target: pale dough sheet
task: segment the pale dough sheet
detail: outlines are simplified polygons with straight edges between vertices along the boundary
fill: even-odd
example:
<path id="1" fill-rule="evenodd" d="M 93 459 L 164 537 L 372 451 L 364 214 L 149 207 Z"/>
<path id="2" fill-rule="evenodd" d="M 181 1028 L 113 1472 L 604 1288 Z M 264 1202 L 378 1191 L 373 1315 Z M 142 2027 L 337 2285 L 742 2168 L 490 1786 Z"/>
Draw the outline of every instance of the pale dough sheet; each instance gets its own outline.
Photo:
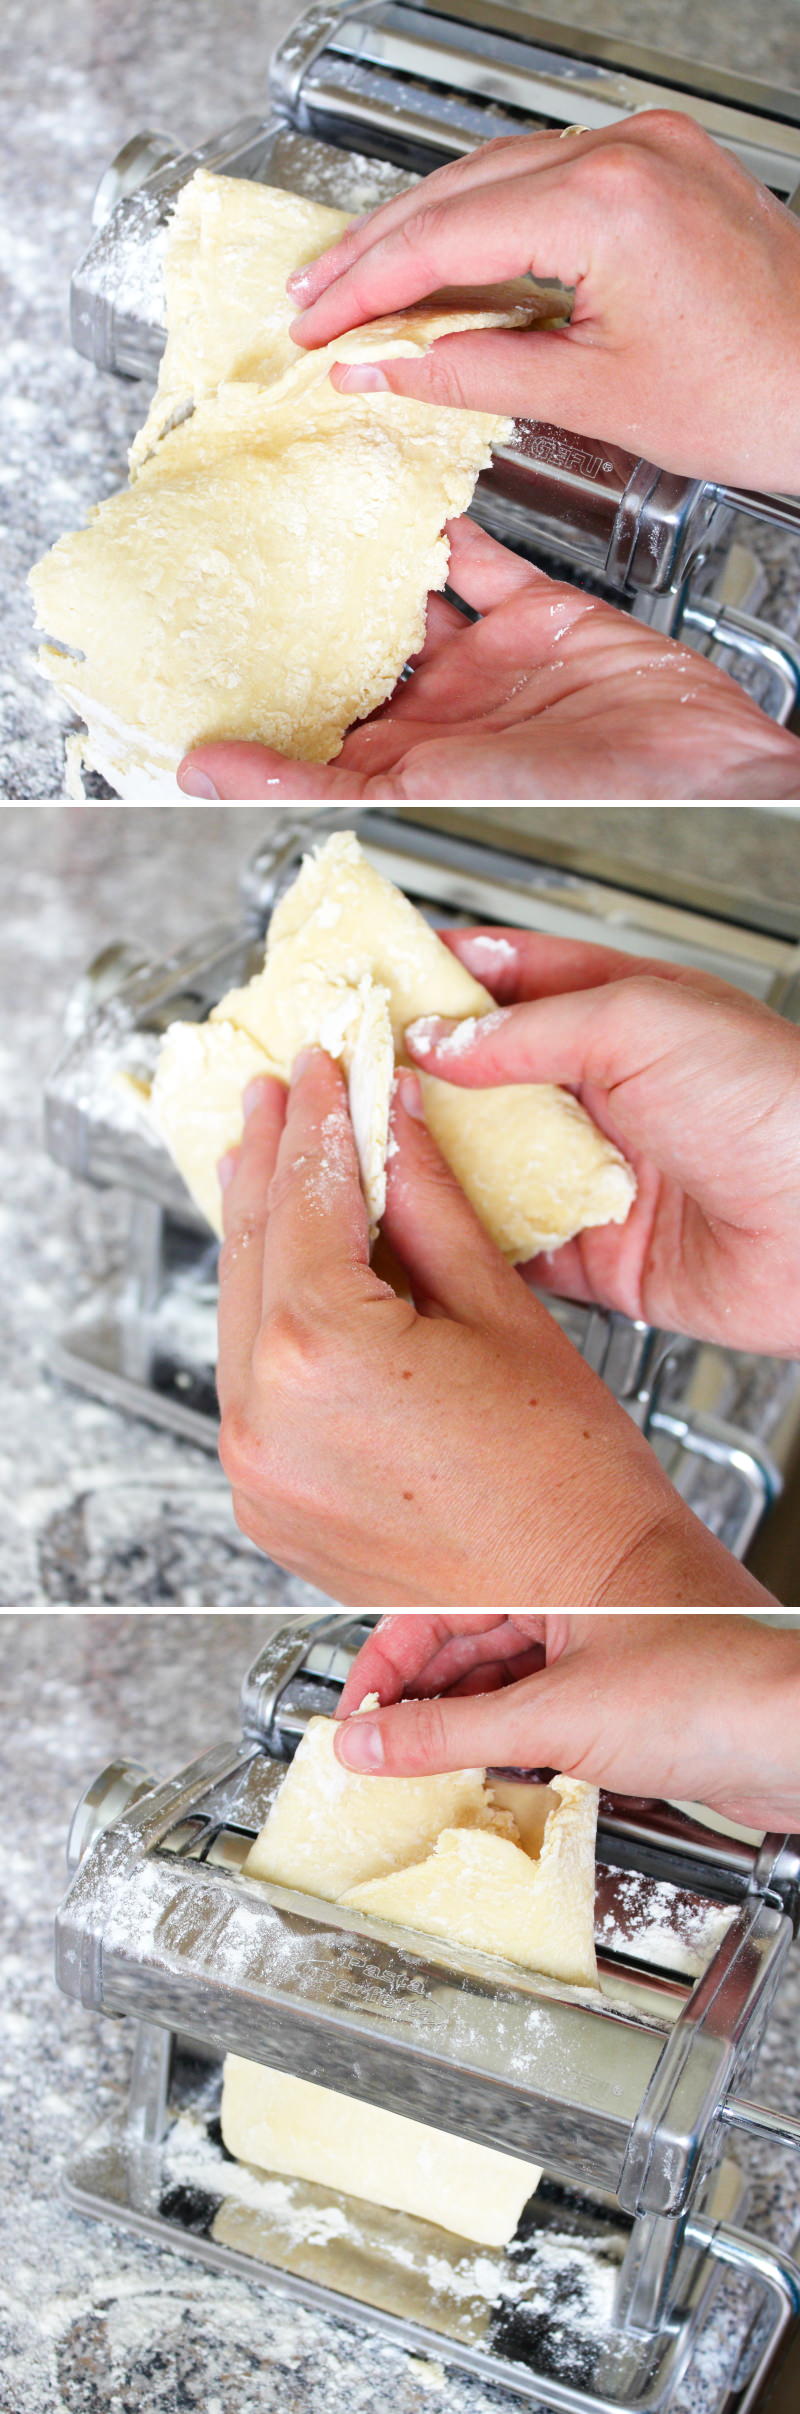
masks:
<path id="1" fill-rule="evenodd" d="M 31 576 L 39 623 L 55 641 L 40 652 L 41 667 L 88 726 L 84 756 L 125 798 L 176 797 L 175 771 L 188 747 L 224 737 L 257 740 L 304 759 L 326 761 L 338 752 L 347 727 L 383 703 L 424 636 L 427 593 L 446 583 L 448 552 L 443 523 L 467 509 L 477 476 L 511 423 L 492 414 L 443 409 L 390 394 L 339 395 L 328 380 L 332 359 L 414 354 L 443 334 L 467 327 L 530 325 L 552 311 L 552 298 L 525 284 L 447 297 L 348 333 L 312 357 L 291 343 L 286 275 L 319 254 L 349 223 L 343 213 L 267 187 L 198 171 L 177 201 L 166 261 L 168 339 L 154 402 L 131 453 L 131 485 L 97 507 L 87 528 L 62 538 Z"/>
<path id="2" fill-rule="evenodd" d="M 334 1754 L 335 1723 L 328 1718 L 313 1717 L 308 1726 L 280 1788 L 269 1815 L 244 1864 L 246 1873 L 336 1901 L 362 1882 L 395 1872 L 428 1853 L 443 1828 L 501 1827 L 501 1832 L 516 1832 L 508 1814 L 498 1819 L 480 1769 L 468 1769 L 417 1780 L 384 1778 L 348 1771 Z"/>
<path id="3" fill-rule="evenodd" d="M 597 1790 L 576 1780 L 556 1775 L 550 1787 L 487 1786 L 484 1770 L 471 1769 L 419 1778 L 383 1778 L 349 1772 L 335 1757 L 333 1720 L 313 1718 L 244 1865 L 246 1874 L 329 1899 L 416 1932 L 490 1953 L 571 1983 L 595 1986 L 594 1911 Z M 483 2244 L 502 2245 L 510 2239 L 541 2172 L 526 2163 L 241 2058 L 227 2056 L 221 2126 L 226 2147 L 236 2158 L 408 2212 Z M 377 1696 L 368 1696 L 360 1709 L 376 1707 Z"/>
<path id="4" fill-rule="evenodd" d="M 556 1798 L 548 1816 L 538 1859 L 532 1859 L 520 1843 L 490 1832 L 454 1827 L 440 1833 L 430 1856 L 407 1868 L 351 1887 L 342 1899 L 350 1907 L 392 1923 L 502 1957 L 568 1983 L 591 1986 L 597 1983 L 594 1933 L 595 1842 L 598 1798 L 595 1790 L 559 1774 L 549 1790 Z"/>
<path id="5" fill-rule="evenodd" d="M 419 1778 L 385 1778 L 348 1771 L 334 1753 L 335 1722 L 313 1718 L 244 1865 L 246 1874 L 339 1902 L 392 1923 L 492 1954 L 574 1984 L 597 1985 L 594 1933 L 595 1855 L 598 1791 L 580 1781 L 558 1774 L 547 1788 L 486 1786 L 485 1771 L 474 1769 Z M 511 1803 L 529 1793 L 546 1795 L 546 1812 L 529 1818 L 523 1805 L 519 1824 Z M 361 1709 L 375 1707 L 375 1697 L 368 1697 Z"/>
<path id="6" fill-rule="evenodd" d="M 537 2166 L 356 2099 L 230 2054 L 225 2061 L 221 2116 L 222 2136 L 227 2149 L 237 2159 L 278 2174 L 292 2176 L 411 2214 L 484 2245 L 504 2245 L 514 2234 L 521 2212 L 542 2176 Z"/>
<path id="7" fill-rule="evenodd" d="M 352 832 L 337 832 L 310 856 L 271 917 L 264 970 L 243 988 L 226 993 L 205 1026 L 172 1025 L 163 1043 L 151 1099 L 156 1122 L 196 1200 L 218 1232 L 222 1225 L 215 1162 L 242 1134 L 241 1094 L 232 1031 L 261 1053 L 261 1069 L 288 1079 L 295 1053 L 316 1041 L 345 1066 L 365 1197 L 374 1231 L 385 1204 L 385 1163 L 394 1057 L 403 1058 L 405 1026 L 419 1014 L 481 1015 L 493 1007 L 491 996 L 462 966 L 408 899 L 369 864 Z M 426 1120 L 486 1228 L 511 1260 L 519 1263 L 592 1225 L 624 1221 L 636 1193 L 633 1175 L 623 1159 L 571 1095 L 551 1085 L 517 1085 L 482 1091 L 465 1090 L 422 1075 Z"/>

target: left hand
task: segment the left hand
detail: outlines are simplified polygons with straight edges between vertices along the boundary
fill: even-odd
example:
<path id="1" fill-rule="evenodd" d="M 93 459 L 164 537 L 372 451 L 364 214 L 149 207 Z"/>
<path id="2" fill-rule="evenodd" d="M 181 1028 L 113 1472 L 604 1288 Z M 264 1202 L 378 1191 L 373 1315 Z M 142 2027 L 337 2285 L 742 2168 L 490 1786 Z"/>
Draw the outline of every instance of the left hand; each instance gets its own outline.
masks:
<path id="1" fill-rule="evenodd" d="M 177 777 L 185 793 L 235 800 L 264 797 L 363 800 L 409 798 L 698 798 L 800 798 L 800 742 L 769 719 L 733 680 L 704 658 L 598 599 L 550 578 L 497 543 L 466 517 L 450 525 L 452 588 L 482 617 L 472 625 L 438 594 L 430 597 L 426 640 L 411 679 L 398 685 L 385 707 L 350 732 L 332 765 L 298 762 L 258 744 L 218 743 L 197 747 L 186 757 Z"/>
<path id="2" fill-rule="evenodd" d="M 400 1076 L 383 1233 L 408 1272 L 414 1301 L 402 1299 L 370 1268 L 367 1220 L 342 1074 L 320 1050 L 299 1059 L 286 1107 L 283 1087 L 269 1078 L 253 1085 L 241 1148 L 223 1164 L 225 1242 L 221 1253 L 218 1386 L 222 1419 L 220 1450 L 240 1526 L 267 1554 L 347 1605 L 763 1604 L 767 1597 L 687 1509 L 638 1430 L 491 1242 L 420 1120 L 417 1077 Z"/>

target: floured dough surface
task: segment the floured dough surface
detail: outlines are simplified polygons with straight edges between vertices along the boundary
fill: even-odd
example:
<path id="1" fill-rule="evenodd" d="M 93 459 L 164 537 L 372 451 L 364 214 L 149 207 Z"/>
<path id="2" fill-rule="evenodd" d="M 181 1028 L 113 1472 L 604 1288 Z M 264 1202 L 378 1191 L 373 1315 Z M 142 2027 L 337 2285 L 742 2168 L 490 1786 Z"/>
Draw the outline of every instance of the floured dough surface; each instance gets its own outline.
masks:
<path id="1" fill-rule="evenodd" d="M 563 1776 L 556 1776 L 551 1791 L 556 1798 L 548 1816 L 538 1858 L 532 1859 L 520 1844 L 494 1833 L 454 1827 L 439 1834 L 432 1853 L 422 1862 L 350 1888 L 342 1900 L 352 1908 L 408 1928 L 492 1954 L 574 1984 L 597 1985 L 594 1933 L 595 1843 L 598 1796 L 595 1789 Z"/>
<path id="2" fill-rule="evenodd" d="M 385 1204 L 385 1160 L 394 1058 L 404 1061 L 404 1028 L 418 1015 L 481 1016 L 494 1001 L 444 944 L 413 904 L 369 863 L 352 832 L 337 832 L 310 856 L 271 917 L 264 971 L 222 999 L 203 1029 L 202 1051 L 183 1112 L 181 1085 L 185 1026 L 172 1026 L 164 1042 L 152 1097 L 159 1127 L 202 1210 L 219 1230 L 220 1206 L 215 1167 L 222 1127 L 227 1148 L 241 1137 L 241 1110 L 230 1080 L 230 1038 L 220 1038 L 218 1070 L 215 1033 L 238 1030 L 286 1080 L 298 1048 L 315 1041 L 345 1065 L 363 1184 L 374 1228 Z M 632 1170 L 571 1095 L 552 1085 L 517 1085 L 477 1092 L 421 1075 L 426 1121 L 486 1228 L 511 1260 L 519 1263 L 597 1223 L 624 1221 L 636 1192 Z M 209 1141 L 203 1153 L 204 1097 L 209 1100 Z"/>
<path id="3" fill-rule="evenodd" d="M 332 361 L 415 353 L 443 334 L 467 327 L 531 325 L 553 306 L 529 283 L 439 299 L 345 335 L 313 356 L 292 344 L 286 276 L 327 248 L 348 222 L 343 214 L 294 195 L 200 170 L 183 190 L 176 207 L 166 258 L 168 338 L 155 398 L 131 455 L 132 484 L 97 507 L 87 527 L 62 539 L 31 576 L 39 621 L 57 642 L 41 651 L 41 667 L 88 724 L 84 758 L 126 797 L 175 796 L 177 764 L 188 747 L 221 738 L 257 740 L 304 759 L 327 761 L 338 751 L 347 727 L 383 703 L 424 636 L 427 593 L 445 583 L 448 553 L 443 523 L 467 509 L 478 474 L 511 426 L 497 415 L 437 407 L 387 393 L 341 396 L 328 381 Z"/>
<path id="4" fill-rule="evenodd" d="M 387 993 L 365 967 L 350 982 L 309 963 L 289 986 L 272 980 L 269 1003 L 258 1017 L 247 1011 L 248 989 L 231 993 L 205 1025 L 172 1024 L 164 1035 L 151 1094 L 151 1114 L 198 1206 L 218 1233 L 222 1231 L 221 1198 L 216 1169 L 220 1155 L 239 1143 L 243 1126 L 242 1093 L 250 1080 L 266 1073 L 288 1081 L 295 1055 L 305 1046 L 320 1045 L 341 1065 L 348 1079 L 348 1097 L 363 1190 L 374 1239 L 385 1207 L 386 1167 L 394 1057 Z"/>
<path id="5" fill-rule="evenodd" d="M 598 1791 L 582 1781 L 558 1774 L 544 1787 L 499 1782 L 497 1794 L 479 1768 L 422 1777 L 384 1778 L 350 1771 L 336 1758 L 334 1720 L 312 1719 L 244 1865 L 246 1874 L 335 1901 L 399 1926 L 492 1954 L 574 1984 L 597 1985 L 594 1933 L 595 1861 Z M 361 1710 L 377 1706 L 370 1695 Z"/>
<path id="6" fill-rule="evenodd" d="M 471 1769 L 417 1779 L 387 1779 L 350 1772 L 334 1754 L 335 1723 L 319 1716 L 311 1720 L 265 1822 L 244 1864 L 246 1873 L 333 1900 L 340 1900 L 353 1885 L 396 1871 L 427 1853 L 444 1826 L 492 1826 L 496 1814 L 481 1770 Z M 497 1824 L 512 1827 L 507 1814 Z"/>
<path id="7" fill-rule="evenodd" d="M 233 2055 L 226 2056 L 220 2123 L 225 2146 L 235 2158 L 281 2175 L 289 2175 L 414 2215 L 484 2245 L 505 2245 L 513 2235 L 521 2213 L 542 2173 L 533 2165 L 348 2096 Z"/>

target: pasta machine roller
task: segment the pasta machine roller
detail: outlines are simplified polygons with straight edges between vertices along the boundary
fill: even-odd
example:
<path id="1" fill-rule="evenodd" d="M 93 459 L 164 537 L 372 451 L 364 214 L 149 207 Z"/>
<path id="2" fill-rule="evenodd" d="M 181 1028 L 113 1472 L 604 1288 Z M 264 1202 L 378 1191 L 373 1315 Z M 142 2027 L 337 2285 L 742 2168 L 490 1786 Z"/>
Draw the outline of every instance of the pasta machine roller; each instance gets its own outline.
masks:
<path id="1" fill-rule="evenodd" d="M 800 2123 L 752 2101 L 746 2089 L 800 1912 L 800 1837 L 724 1835 L 665 1803 L 601 1796 L 595 1921 L 601 1992 L 569 1988 L 491 1957 L 424 1938 L 242 1874 L 242 1863 L 310 1715 L 335 1709 L 342 1681 L 372 1621 L 341 1616 L 288 1619 L 272 1636 L 244 1681 L 241 1737 L 218 1745 L 162 1784 L 136 1765 L 116 1763 L 90 1785 L 72 1819 L 70 1885 L 56 1922 L 57 1981 L 83 2007 L 136 2022 L 130 2102 L 76 2157 L 66 2183 L 73 2204 L 272 2286 L 564 2414 L 666 2409 L 712 2314 L 713 2294 L 723 2268 L 748 2286 L 734 2318 L 741 2336 L 724 2394 L 725 2414 L 789 2414 L 800 2373 L 800 2267 L 742 2227 L 746 2183 L 724 2148 L 736 2129 L 797 2147 Z M 509 2249 L 474 2251 L 443 2229 L 296 2181 L 275 2183 L 225 2156 L 218 2125 L 219 2061 L 226 2049 L 545 2167 Z"/>
<path id="2" fill-rule="evenodd" d="M 126 1276 L 88 1303 L 57 1342 L 52 1363 L 68 1379 L 213 1448 L 216 1442 L 215 1347 L 216 1247 L 148 1123 L 137 1084 L 152 1074 L 159 1035 L 172 1019 L 202 1019 L 227 988 L 248 978 L 258 962 L 272 906 L 312 840 L 341 824 L 341 815 L 322 810 L 299 817 L 265 812 L 265 835 L 244 876 L 240 923 L 205 931 L 163 964 L 128 944 L 103 950 L 69 1019 L 76 1030 L 50 1081 L 46 1107 L 49 1150 L 77 1177 L 128 1191 L 132 1207 Z M 399 883 L 432 918 L 520 924 L 703 966 L 767 999 L 793 1018 L 800 1016 L 800 977 L 790 914 L 781 928 L 740 927 L 708 892 L 704 912 L 636 894 L 629 886 L 526 857 L 513 843 L 487 844 L 495 825 L 483 815 L 436 814 L 436 823 L 369 809 L 345 815 L 375 866 Z M 735 1551 L 742 1553 L 781 1485 L 762 1418 L 785 1407 L 798 1379 L 789 1367 L 772 1372 L 766 1400 L 763 1361 L 745 1360 L 753 1380 L 742 1388 L 725 1351 L 704 1349 L 622 1317 L 547 1300 L 576 1343 L 647 1433 L 685 1497 Z"/>
<path id="3" fill-rule="evenodd" d="M 198 166 L 264 180 L 358 214 L 416 177 L 496 136 L 581 125 L 600 129 L 643 109 L 666 107 L 686 112 L 789 204 L 800 189 L 800 92 L 782 91 L 585 28 L 559 26 L 527 6 L 480 0 L 319 0 L 295 24 L 273 58 L 265 114 L 248 116 L 191 151 L 170 136 L 147 132 L 130 140 L 101 180 L 95 208 L 96 232 L 72 280 L 72 330 L 77 348 L 104 368 L 136 376 L 153 374 L 164 339 L 161 261 L 167 220 L 179 189 Z M 759 565 L 736 538 L 736 513 L 800 532 L 800 506 L 789 498 L 736 491 L 665 471 L 614 446 L 542 423 L 521 421 L 480 482 L 472 509 L 491 532 L 550 567 L 590 581 L 672 635 L 680 631 L 731 669 L 756 662 L 765 704 L 787 719 L 800 693 L 800 656 L 793 641 L 746 608 L 758 599 Z"/>

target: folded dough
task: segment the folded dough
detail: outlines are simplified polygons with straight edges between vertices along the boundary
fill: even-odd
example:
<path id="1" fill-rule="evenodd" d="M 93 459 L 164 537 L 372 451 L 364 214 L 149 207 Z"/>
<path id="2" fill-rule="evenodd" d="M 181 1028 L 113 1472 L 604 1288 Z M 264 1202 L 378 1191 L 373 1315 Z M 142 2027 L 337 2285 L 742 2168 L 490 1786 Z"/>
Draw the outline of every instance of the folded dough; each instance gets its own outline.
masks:
<path id="1" fill-rule="evenodd" d="M 504 2245 L 513 2235 L 521 2213 L 542 2173 L 532 2164 L 326 2088 L 229 2053 L 224 2066 L 221 2123 L 224 2145 L 236 2159 L 406 2212 L 484 2245 Z"/>
<path id="2" fill-rule="evenodd" d="M 262 1015 L 260 1030 L 248 1030 L 245 1010 L 236 1005 L 248 992 L 231 993 L 205 1025 L 175 1023 L 165 1032 L 151 1094 L 151 1113 L 199 1207 L 216 1231 L 221 1232 L 221 1200 L 216 1168 L 221 1155 L 239 1142 L 243 1126 L 242 1093 L 251 1079 L 267 1073 L 287 1081 L 295 1055 L 306 1045 L 319 1044 L 343 1067 L 348 1079 L 349 1104 L 372 1240 L 384 1212 L 394 1051 L 386 990 L 365 969 L 350 982 L 308 964 L 289 990 L 274 984 L 273 1013 Z M 316 1176 L 324 1177 L 324 1160 L 320 1160 Z"/>
<path id="3" fill-rule="evenodd" d="M 313 356 L 300 351 L 287 333 L 295 310 L 285 290 L 288 272 L 314 258 L 343 232 L 348 217 L 295 195 L 199 170 L 180 194 L 171 228 L 165 268 L 168 335 L 156 396 L 131 454 L 132 484 L 96 508 L 87 527 L 61 539 L 31 575 L 38 621 L 56 640 L 40 652 L 40 666 L 88 725 L 83 758 L 127 798 L 177 797 L 176 768 L 188 747 L 221 738 L 257 739 L 294 756 L 325 762 L 338 751 L 347 727 L 383 703 L 424 636 L 427 593 L 445 583 L 448 553 L 444 522 L 467 508 L 477 476 L 512 423 L 493 414 L 439 408 L 391 394 L 341 395 L 328 382 L 332 360 L 410 355 L 457 328 L 529 325 L 552 313 L 554 300 L 527 282 L 431 302 L 348 333 Z"/>
<path id="4" fill-rule="evenodd" d="M 469 1769 L 417 1779 L 384 1779 L 347 1770 L 334 1753 L 335 1722 L 320 1716 L 311 1719 L 265 1822 L 244 1864 L 245 1873 L 336 1901 L 353 1885 L 396 1871 L 427 1853 L 444 1827 L 497 1827 L 502 1835 L 516 1834 L 514 1817 L 496 1812 L 481 1769 Z M 361 1708 L 377 1706 L 369 1696 Z"/>
<path id="5" fill-rule="evenodd" d="M 439 1834 L 431 1856 L 392 1874 L 353 1885 L 341 1899 L 350 1907 L 417 1931 L 491 1953 L 569 1983 L 597 1986 L 594 1938 L 595 1843 L 598 1791 L 560 1774 L 552 1780 L 553 1805 L 548 1816 L 538 1858 L 532 1858 L 520 1844 L 495 1833 L 452 1827 Z"/>
<path id="6" fill-rule="evenodd" d="M 295 1053 L 316 1041 L 345 1066 L 364 1191 L 374 1229 L 384 1209 L 386 1148 L 394 1054 L 403 1058 L 405 1025 L 423 1012 L 481 1016 L 494 1002 L 440 939 L 413 904 L 369 863 L 352 832 L 337 832 L 306 858 L 298 877 L 279 902 L 270 921 L 264 970 L 244 987 L 226 993 L 198 1035 L 198 1026 L 173 1025 L 165 1035 L 151 1097 L 159 1129 L 203 1212 L 218 1231 L 222 1225 L 215 1162 L 241 1136 L 242 1118 L 231 1039 L 234 1030 L 262 1052 L 261 1069 L 288 1079 Z M 519 1263 L 593 1225 L 624 1221 L 636 1192 L 634 1177 L 622 1157 L 571 1095 L 551 1085 L 514 1085 L 474 1092 L 422 1075 L 425 1119 L 487 1229 L 511 1260 Z"/>
<path id="7" fill-rule="evenodd" d="M 244 1865 L 245 1873 L 344 1904 L 404 1926 L 491 1953 L 573 1983 L 597 1985 L 594 1939 L 595 1846 L 599 1792 L 582 1781 L 556 1774 L 548 1787 L 504 1782 L 487 1787 L 485 1770 L 468 1769 L 416 1778 L 386 1778 L 349 1771 L 335 1755 L 335 1721 L 316 1716 L 310 1723 Z M 377 1707 L 377 1696 L 367 1696 L 360 1710 Z"/>

